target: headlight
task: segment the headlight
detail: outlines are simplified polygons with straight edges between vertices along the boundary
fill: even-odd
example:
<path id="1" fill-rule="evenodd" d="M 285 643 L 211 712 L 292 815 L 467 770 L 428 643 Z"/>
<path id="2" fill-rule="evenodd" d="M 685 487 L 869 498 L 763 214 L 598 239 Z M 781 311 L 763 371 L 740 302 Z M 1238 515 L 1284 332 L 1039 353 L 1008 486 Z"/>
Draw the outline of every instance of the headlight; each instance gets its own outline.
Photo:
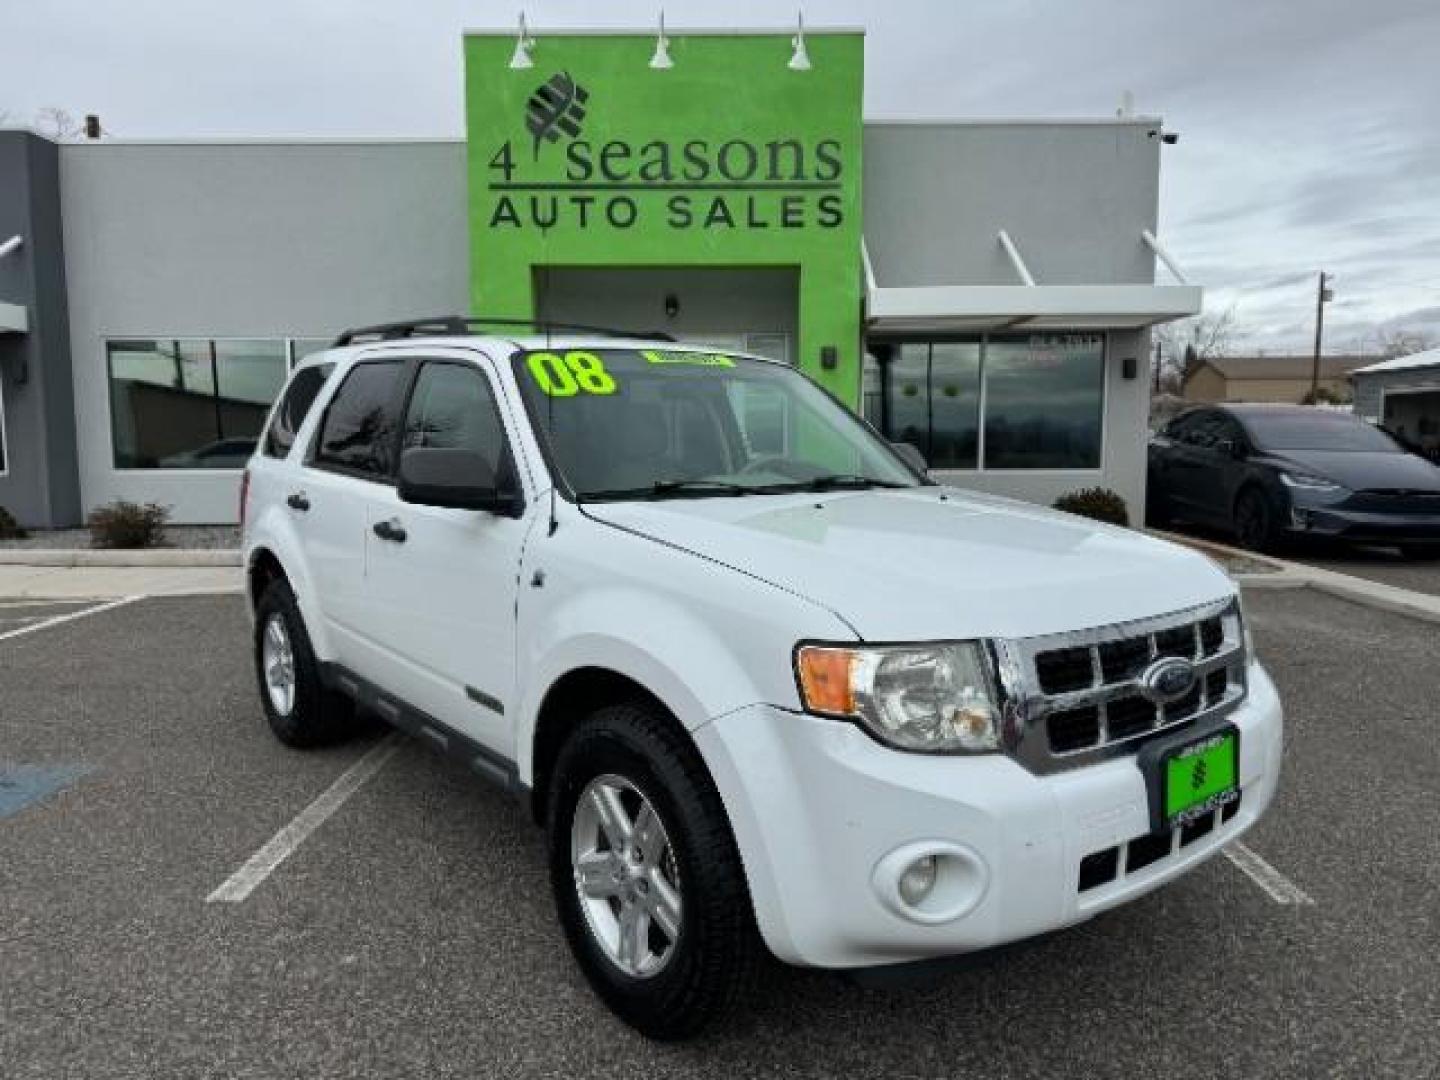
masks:
<path id="1" fill-rule="evenodd" d="M 904 750 L 935 752 L 984 752 L 998 749 L 999 711 L 987 653 L 979 642 L 951 643 L 861 648 L 807 644 L 796 650 L 797 677 L 804 706 L 810 713 L 858 720 L 885 743 Z"/>
<path id="2" fill-rule="evenodd" d="M 1347 490 L 1340 485 L 1325 479 L 1307 474 L 1281 471 L 1279 475 L 1281 482 L 1292 489 L 1331 493 L 1336 493 Z"/>

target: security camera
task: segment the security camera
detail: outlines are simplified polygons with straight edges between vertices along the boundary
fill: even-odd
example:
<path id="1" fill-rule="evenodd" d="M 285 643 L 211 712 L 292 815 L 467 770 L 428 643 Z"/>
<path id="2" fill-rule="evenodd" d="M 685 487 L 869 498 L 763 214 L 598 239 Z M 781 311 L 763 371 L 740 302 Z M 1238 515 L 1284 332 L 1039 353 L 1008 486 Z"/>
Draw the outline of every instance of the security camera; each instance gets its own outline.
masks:
<path id="1" fill-rule="evenodd" d="M 1180 137 L 1178 132 L 1168 131 L 1163 131 L 1161 137 L 1163 143 L 1167 145 L 1174 145 L 1178 142 Z"/>

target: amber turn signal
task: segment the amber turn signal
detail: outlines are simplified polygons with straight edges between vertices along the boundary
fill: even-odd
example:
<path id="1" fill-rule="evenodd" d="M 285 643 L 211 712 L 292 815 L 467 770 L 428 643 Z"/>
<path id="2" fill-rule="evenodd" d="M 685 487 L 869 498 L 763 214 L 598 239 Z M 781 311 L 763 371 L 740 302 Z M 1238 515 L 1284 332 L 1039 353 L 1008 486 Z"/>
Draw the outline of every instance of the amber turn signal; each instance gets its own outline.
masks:
<path id="1" fill-rule="evenodd" d="M 839 716 L 854 716 L 856 711 L 853 689 L 852 673 L 859 656 L 852 650 L 832 647 L 802 646 L 797 652 L 797 665 L 804 704 L 809 711 Z"/>

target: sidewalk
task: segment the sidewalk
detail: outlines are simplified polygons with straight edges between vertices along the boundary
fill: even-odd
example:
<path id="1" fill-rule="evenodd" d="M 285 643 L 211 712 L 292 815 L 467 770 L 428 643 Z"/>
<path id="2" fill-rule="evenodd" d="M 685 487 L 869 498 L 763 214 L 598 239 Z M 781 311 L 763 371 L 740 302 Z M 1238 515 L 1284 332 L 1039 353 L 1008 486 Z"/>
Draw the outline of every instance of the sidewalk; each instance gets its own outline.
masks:
<path id="1" fill-rule="evenodd" d="M 236 566 L 48 566 L 0 564 L 0 598 L 31 599 L 105 598 L 142 595 L 190 595 L 241 592 L 243 583 L 242 571 Z"/>
<path id="2" fill-rule="evenodd" d="M 1159 537 L 1215 556 L 1242 559 L 1269 565 L 1274 568 L 1266 572 L 1231 574 L 1244 589 L 1280 589 L 1311 588 L 1341 599 L 1433 623 L 1440 623 L 1440 596 L 1265 555 L 1261 556 L 1210 540 L 1157 530 L 1150 530 Z"/>

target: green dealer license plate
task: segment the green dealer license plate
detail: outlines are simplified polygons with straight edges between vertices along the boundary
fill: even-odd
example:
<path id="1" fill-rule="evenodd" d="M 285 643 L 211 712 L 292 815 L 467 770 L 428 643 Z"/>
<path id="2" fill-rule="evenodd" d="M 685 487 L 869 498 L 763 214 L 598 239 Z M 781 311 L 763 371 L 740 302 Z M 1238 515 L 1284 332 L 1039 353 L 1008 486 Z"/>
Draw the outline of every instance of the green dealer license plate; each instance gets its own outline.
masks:
<path id="1" fill-rule="evenodd" d="M 1232 728 L 1217 733 L 1197 742 L 1178 748 L 1166 756 L 1161 764 L 1162 774 L 1161 803 L 1165 820 L 1172 826 L 1185 824 L 1233 801 L 1238 795 L 1239 733 Z"/>

